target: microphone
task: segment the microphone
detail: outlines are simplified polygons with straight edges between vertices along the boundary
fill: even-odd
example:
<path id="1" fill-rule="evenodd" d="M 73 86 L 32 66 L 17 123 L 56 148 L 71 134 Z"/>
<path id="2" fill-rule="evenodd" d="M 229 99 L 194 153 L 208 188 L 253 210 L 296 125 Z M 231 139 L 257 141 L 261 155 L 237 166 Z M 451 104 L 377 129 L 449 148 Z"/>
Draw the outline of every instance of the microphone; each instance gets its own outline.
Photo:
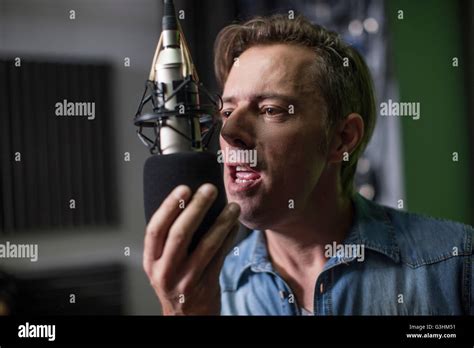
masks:
<path id="1" fill-rule="evenodd" d="M 145 162 L 143 176 L 145 216 L 147 224 L 162 202 L 176 186 L 184 184 L 190 187 L 193 193 L 204 183 L 211 183 L 217 187 L 218 191 L 217 197 L 204 219 L 194 234 L 188 252 L 194 250 L 203 234 L 209 229 L 226 204 L 226 199 L 221 169 L 216 156 L 207 151 L 207 144 L 216 128 L 215 116 L 222 106 L 221 96 L 210 94 L 200 82 L 186 41 L 180 24 L 176 17 L 175 7 L 172 0 L 164 0 L 164 12 L 162 20 L 162 31 L 154 56 L 149 77 L 145 84 L 145 89 L 133 122 L 138 127 L 137 134 L 139 138 L 152 154 Z"/>

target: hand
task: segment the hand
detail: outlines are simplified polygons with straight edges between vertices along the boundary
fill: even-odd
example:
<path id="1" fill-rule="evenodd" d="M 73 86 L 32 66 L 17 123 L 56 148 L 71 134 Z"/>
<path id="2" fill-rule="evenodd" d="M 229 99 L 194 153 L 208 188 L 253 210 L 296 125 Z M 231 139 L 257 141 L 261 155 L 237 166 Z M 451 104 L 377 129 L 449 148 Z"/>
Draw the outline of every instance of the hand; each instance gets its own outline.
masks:
<path id="1" fill-rule="evenodd" d="M 228 204 L 224 209 L 208 232 L 202 238 L 193 252 L 188 255 L 188 250 L 193 234 L 202 221 L 208 210 L 217 196 L 217 188 L 210 184 L 203 184 L 191 198 L 192 193 L 189 187 L 183 185 L 176 187 L 164 201 L 152 217 L 146 229 L 144 248 L 143 265 L 146 273 L 161 303 L 164 315 L 220 315 L 220 294 L 219 275 L 226 255 L 231 247 L 238 230 L 239 205 L 235 203 Z"/>

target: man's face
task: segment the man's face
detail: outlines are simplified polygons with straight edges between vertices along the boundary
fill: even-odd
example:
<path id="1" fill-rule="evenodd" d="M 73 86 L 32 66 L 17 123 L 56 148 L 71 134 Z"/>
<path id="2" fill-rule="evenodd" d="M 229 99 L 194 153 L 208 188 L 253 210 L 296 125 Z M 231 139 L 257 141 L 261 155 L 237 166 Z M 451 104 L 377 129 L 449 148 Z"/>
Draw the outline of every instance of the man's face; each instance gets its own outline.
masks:
<path id="1" fill-rule="evenodd" d="M 257 167 L 238 166 L 234 163 L 227 163 L 224 168 L 224 182 L 229 202 L 237 202 L 241 207 L 241 222 L 251 229 L 270 229 L 290 220 L 308 207 L 311 196 L 315 192 L 326 162 L 323 144 L 325 140 L 324 121 L 325 108 L 320 100 L 311 73 L 310 66 L 314 63 L 315 53 L 307 48 L 283 44 L 255 46 L 243 52 L 231 70 L 224 88 L 222 116 L 223 124 L 220 139 L 221 150 L 257 150 Z"/>

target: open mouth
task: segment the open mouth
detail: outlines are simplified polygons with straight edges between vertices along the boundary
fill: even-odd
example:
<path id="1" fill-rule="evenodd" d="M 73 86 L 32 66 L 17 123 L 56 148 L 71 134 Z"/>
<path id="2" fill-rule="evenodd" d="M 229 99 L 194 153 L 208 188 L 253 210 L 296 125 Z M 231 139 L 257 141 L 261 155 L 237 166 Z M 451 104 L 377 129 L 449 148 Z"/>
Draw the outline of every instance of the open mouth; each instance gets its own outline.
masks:
<path id="1" fill-rule="evenodd" d="M 233 163 L 231 164 L 227 164 L 229 171 L 231 182 L 231 187 L 233 190 L 238 192 L 247 190 L 256 186 L 261 180 L 260 172 L 246 164 Z"/>

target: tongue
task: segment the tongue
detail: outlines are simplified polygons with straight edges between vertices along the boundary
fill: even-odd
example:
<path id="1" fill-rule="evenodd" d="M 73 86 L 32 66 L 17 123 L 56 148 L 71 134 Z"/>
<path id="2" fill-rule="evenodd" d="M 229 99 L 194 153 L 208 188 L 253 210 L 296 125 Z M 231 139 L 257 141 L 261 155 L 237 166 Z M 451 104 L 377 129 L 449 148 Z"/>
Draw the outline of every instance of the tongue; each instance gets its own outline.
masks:
<path id="1" fill-rule="evenodd" d="M 254 172 L 250 172 L 240 171 L 238 172 L 236 172 L 236 177 L 240 179 L 251 180 L 255 180 L 261 177 L 260 176 L 260 175 Z"/>

